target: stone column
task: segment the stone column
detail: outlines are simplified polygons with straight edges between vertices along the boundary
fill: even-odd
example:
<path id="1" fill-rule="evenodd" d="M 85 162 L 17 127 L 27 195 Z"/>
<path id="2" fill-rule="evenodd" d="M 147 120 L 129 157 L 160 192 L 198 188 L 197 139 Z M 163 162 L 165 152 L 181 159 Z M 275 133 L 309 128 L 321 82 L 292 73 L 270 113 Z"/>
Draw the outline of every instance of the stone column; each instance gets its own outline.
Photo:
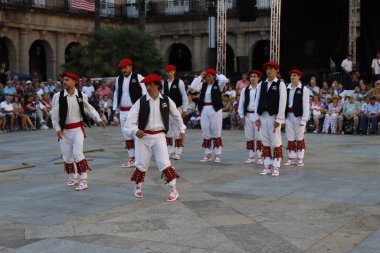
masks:
<path id="1" fill-rule="evenodd" d="M 246 55 L 244 53 L 245 49 L 244 44 L 243 35 L 241 33 L 237 33 L 239 34 L 236 34 L 236 56 L 242 56 Z"/>
<path id="2" fill-rule="evenodd" d="M 59 73 L 63 72 L 64 68 L 62 65 L 65 63 L 65 55 L 64 40 L 64 36 L 63 34 L 58 32 L 56 35 L 56 68 L 55 75 L 59 74 Z M 57 78 L 57 76 L 52 76 L 53 79 Z"/>
<path id="3" fill-rule="evenodd" d="M 202 59 L 201 40 L 201 36 L 199 35 L 195 35 L 193 38 L 193 48 L 192 61 L 192 65 L 193 71 L 201 71 L 202 69 L 202 64 L 201 59 Z"/>
<path id="4" fill-rule="evenodd" d="M 29 31 L 27 30 L 21 29 L 19 32 L 19 71 L 20 73 L 29 74 L 29 48 L 27 47 L 28 41 L 28 37 Z"/>

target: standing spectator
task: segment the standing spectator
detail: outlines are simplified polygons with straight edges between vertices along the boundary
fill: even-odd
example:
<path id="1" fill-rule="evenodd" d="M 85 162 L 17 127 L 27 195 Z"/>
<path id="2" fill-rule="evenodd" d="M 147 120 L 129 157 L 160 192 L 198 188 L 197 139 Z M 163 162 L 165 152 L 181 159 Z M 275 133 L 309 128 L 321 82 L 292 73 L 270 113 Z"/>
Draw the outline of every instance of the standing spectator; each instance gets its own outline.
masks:
<path id="1" fill-rule="evenodd" d="M 373 81 L 375 81 L 380 80 L 380 51 L 377 51 L 376 56 L 376 58 L 374 58 L 371 65 L 373 77 Z"/>
<path id="2" fill-rule="evenodd" d="M 56 88 L 52 79 L 50 78 L 49 78 L 46 84 L 44 89 L 44 93 L 46 93 L 50 95 L 50 96 L 54 95 L 55 91 L 56 93 Z"/>
<path id="3" fill-rule="evenodd" d="M 354 64 L 353 62 L 353 58 L 351 54 L 347 54 L 346 59 L 343 60 L 341 64 L 342 72 L 342 77 L 344 85 L 345 88 L 349 90 L 353 90 L 354 88 L 352 84 L 352 80 L 351 76 L 353 69 Z"/>
<path id="4" fill-rule="evenodd" d="M 321 103 L 319 96 L 314 96 L 313 99 L 313 103 L 312 101 L 310 109 L 311 115 L 311 119 L 314 119 L 315 129 L 313 133 L 318 133 L 319 131 L 320 120 L 324 118 L 323 112 L 325 107 L 324 107 L 323 103 Z"/>
<path id="5" fill-rule="evenodd" d="M 104 95 L 108 95 L 106 96 L 111 97 L 113 96 L 113 93 L 111 89 L 107 87 L 105 82 L 102 82 L 102 83 L 99 89 L 97 91 L 96 89 L 95 95 L 98 100 L 102 99 Z"/>
<path id="6" fill-rule="evenodd" d="M 10 131 L 13 132 L 14 130 L 14 120 L 15 118 L 14 111 L 12 103 L 12 96 L 9 95 L 5 98 L 7 99 L 0 104 L 1 111 L 5 117 L 3 121 L 2 130 L 4 131 L 6 126 L 6 122 L 9 121 L 10 123 Z"/>
<path id="7" fill-rule="evenodd" d="M 90 82 L 86 82 L 86 86 L 83 86 L 82 88 L 82 92 L 84 92 L 87 96 L 89 100 L 91 99 L 94 94 L 95 90 L 93 84 L 92 86 Z"/>
<path id="8" fill-rule="evenodd" d="M 334 95 L 333 102 L 328 105 L 328 109 L 326 114 L 323 127 L 323 131 L 322 132 L 327 134 L 329 132 L 329 128 L 331 128 L 331 132 L 332 134 L 336 134 L 337 132 L 339 120 L 339 117 L 342 110 L 341 104 L 339 102 L 339 97 Z"/>
<path id="9" fill-rule="evenodd" d="M 355 97 L 354 94 L 350 94 L 352 95 L 349 95 L 349 101 L 343 104 L 343 112 L 342 114 L 344 118 L 344 120 L 353 121 L 354 125 L 353 126 L 353 134 L 356 134 L 359 120 L 360 110 L 360 106 L 359 102 L 355 101 Z"/>
<path id="10" fill-rule="evenodd" d="M 34 83 L 38 83 L 42 82 L 42 78 L 41 75 L 38 74 L 38 72 L 34 71 L 32 75 L 32 82 Z"/>
<path id="11" fill-rule="evenodd" d="M 361 135 L 366 133 L 367 131 L 369 121 L 371 125 L 370 134 L 374 134 L 377 132 L 379 119 L 380 117 L 380 103 L 376 102 L 376 98 L 377 97 L 373 96 L 371 97 L 370 98 L 370 102 L 365 108 L 361 116 L 360 121 L 360 126 L 359 130 Z"/>
<path id="12" fill-rule="evenodd" d="M 0 67 L 0 83 L 5 84 L 7 81 L 8 76 L 9 72 L 9 71 L 5 63 L 2 63 Z"/>
<path id="13" fill-rule="evenodd" d="M 247 73 L 243 73 L 242 76 L 242 80 L 239 80 L 236 84 L 236 92 L 239 96 L 243 88 L 244 88 L 250 85 L 250 83 L 248 79 L 248 75 Z"/>
<path id="14" fill-rule="evenodd" d="M 12 97 L 17 95 L 17 91 L 15 87 L 14 88 L 14 83 L 12 81 L 8 81 L 7 85 L 4 90 L 5 95 L 8 96 L 12 96 Z"/>

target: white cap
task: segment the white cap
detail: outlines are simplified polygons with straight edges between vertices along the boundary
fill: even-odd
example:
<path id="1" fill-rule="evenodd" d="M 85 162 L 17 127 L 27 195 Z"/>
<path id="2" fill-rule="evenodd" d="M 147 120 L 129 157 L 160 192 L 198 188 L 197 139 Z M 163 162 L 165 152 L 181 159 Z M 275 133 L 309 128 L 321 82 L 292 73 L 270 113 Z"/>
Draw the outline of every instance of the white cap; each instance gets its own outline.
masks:
<path id="1" fill-rule="evenodd" d="M 33 83 L 29 80 L 26 81 L 27 84 L 31 83 Z"/>

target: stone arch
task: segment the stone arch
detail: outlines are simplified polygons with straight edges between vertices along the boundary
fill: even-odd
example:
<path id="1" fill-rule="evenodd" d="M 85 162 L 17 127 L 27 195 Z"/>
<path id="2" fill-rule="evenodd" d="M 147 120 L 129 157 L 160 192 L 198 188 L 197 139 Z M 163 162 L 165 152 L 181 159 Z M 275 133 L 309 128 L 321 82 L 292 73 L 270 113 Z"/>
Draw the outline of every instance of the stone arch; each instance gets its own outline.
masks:
<path id="1" fill-rule="evenodd" d="M 227 43 L 226 46 L 226 74 L 228 75 L 232 75 L 230 74 L 235 73 L 235 54 L 233 49 L 229 43 Z"/>
<path id="2" fill-rule="evenodd" d="M 166 55 L 167 55 L 167 62 L 176 66 L 177 67 L 177 71 L 192 71 L 192 54 L 190 48 L 183 43 L 174 43 L 168 47 Z"/>
<path id="3" fill-rule="evenodd" d="M 17 68 L 17 61 L 16 48 L 13 42 L 7 37 L 0 37 L 0 64 L 3 63 L 5 63 L 9 69 L 14 70 L 18 69 Z"/>
<path id="4" fill-rule="evenodd" d="M 65 51 L 65 63 L 67 63 L 68 62 L 70 58 L 69 59 L 71 51 L 74 48 L 81 46 L 82 45 L 78 42 L 71 42 L 66 46 Z"/>
<path id="5" fill-rule="evenodd" d="M 37 72 L 39 76 L 41 76 L 42 80 L 47 80 L 48 77 L 54 77 L 55 59 L 54 55 L 53 50 L 49 42 L 45 40 L 38 39 L 33 42 L 30 47 L 29 52 L 29 70 L 30 74 Z"/>
<path id="6" fill-rule="evenodd" d="M 256 69 L 261 70 L 263 64 L 269 61 L 270 54 L 269 56 L 270 48 L 270 41 L 268 40 L 259 40 L 255 42 L 251 48 L 250 53 L 251 61 L 251 65 L 252 69 Z"/>

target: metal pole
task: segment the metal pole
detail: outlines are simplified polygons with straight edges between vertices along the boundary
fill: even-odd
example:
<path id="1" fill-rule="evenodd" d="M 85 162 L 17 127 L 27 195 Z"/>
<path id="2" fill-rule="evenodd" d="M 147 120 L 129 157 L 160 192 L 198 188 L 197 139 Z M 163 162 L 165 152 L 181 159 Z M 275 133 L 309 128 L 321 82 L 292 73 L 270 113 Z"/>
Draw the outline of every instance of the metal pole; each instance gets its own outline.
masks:
<path id="1" fill-rule="evenodd" d="M 95 0 L 95 29 L 96 31 L 100 29 L 101 18 L 100 17 L 100 11 L 101 5 L 99 4 L 101 4 L 100 0 Z"/>

